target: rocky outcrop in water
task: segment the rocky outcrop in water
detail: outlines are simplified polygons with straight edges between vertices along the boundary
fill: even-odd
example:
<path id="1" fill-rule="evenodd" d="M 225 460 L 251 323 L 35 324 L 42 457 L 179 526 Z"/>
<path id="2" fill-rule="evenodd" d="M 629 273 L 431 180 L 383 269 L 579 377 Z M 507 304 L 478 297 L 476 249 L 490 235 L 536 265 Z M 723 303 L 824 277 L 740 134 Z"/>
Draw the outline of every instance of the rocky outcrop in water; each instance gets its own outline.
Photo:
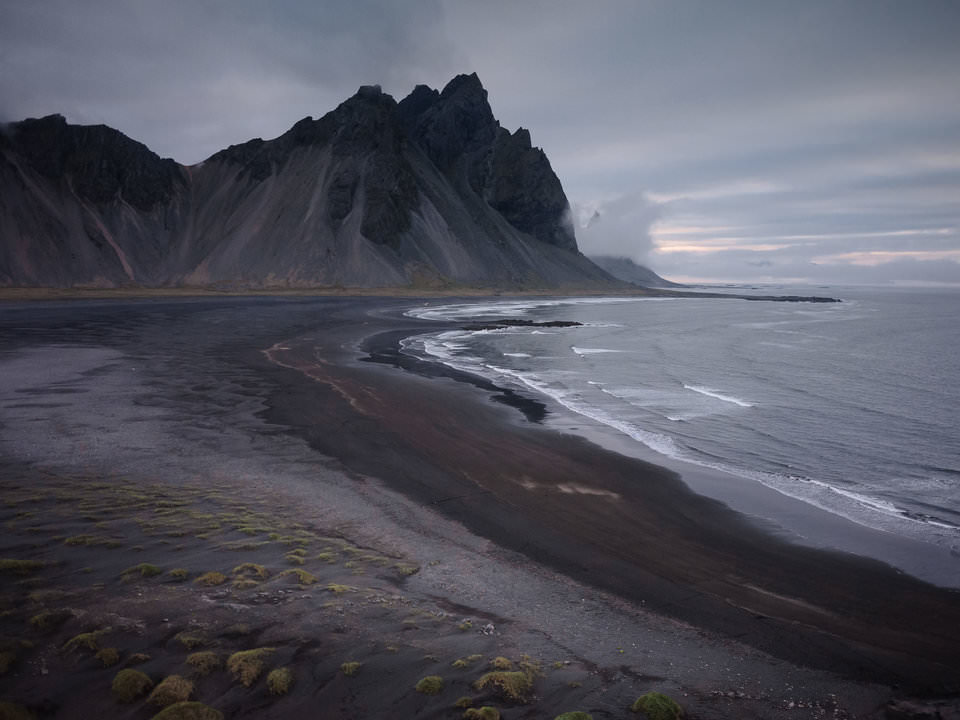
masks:
<path id="1" fill-rule="evenodd" d="M 145 146 L 106 126 L 71 126 L 61 115 L 13 123 L 0 134 L 0 286 L 210 286 L 243 288 L 357 286 L 615 287 L 618 283 L 578 252 L 565 194 L 543 151 L 533 146 L 528 130 L 507 131 L 497 123 L 477 75 L 460 75 L 439 92 L 421 85 L 399 104 L 377 86 L 367 86 L 321 119 L 304 118 L 280 137 L 234 145 L 191 167 L 160 158 Z"/>

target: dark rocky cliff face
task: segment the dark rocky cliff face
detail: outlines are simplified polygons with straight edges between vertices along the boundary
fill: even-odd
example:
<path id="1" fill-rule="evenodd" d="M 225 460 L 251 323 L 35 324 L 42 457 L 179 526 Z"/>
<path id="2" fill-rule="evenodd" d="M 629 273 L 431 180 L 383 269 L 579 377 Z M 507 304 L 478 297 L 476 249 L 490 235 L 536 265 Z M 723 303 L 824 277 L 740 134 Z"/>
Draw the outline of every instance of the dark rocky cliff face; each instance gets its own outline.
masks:
<path id="1" fill-rule="evenodd" d="M 543 151 L 532 146 L 528 130 L 511 133 L 498 125 L 477 75 L 455 77 L 441 92 L 420 85 L 400 103 L 370 85 L 319 119 L 304 118 L 278 138 L 234 145 L 189 168 L 155 155 L 148 148 L 105 126 L 72 126 L 59 116 L 14 123 L 0 138 L 0 285 L 209 285 L 251 287 L 320 286 L 386 286 L 416 283 L 519 287 L 600 286 L 616 282 L 578 252 L 564 192 Z"/>
<path id="2" fill-rule="evenodd" d="M 12 145 L 40 174 L 52 180 L 68 182 L 80 198 L 101 204 L 122 200 L 142 211 L 149 211 L 158 203 L 169 201 L 176 185 L 184 182 L 182 170 L 173 160 L 160 158 L 145 146 L 106 126 L 69 126 L 62 115 L 52 115 L 39 119 L 30 119 L 13 125 L 4 142 L 8 147 Z"/>

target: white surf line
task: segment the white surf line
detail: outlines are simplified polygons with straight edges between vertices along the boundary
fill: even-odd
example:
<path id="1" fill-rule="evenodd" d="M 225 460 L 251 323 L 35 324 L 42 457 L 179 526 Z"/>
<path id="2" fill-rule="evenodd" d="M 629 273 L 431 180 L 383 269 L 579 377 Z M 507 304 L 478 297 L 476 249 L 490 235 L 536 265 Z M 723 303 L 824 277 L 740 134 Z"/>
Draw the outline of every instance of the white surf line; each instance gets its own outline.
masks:
<path id="1" fill-rule="evenodd" d="M 732 396 L 723 394 L 712 389 L 693 385 L 683 384 L 683 387 L 688 390 L 742 407 L 753 407 L 754 403 L 749 402 Z"/>

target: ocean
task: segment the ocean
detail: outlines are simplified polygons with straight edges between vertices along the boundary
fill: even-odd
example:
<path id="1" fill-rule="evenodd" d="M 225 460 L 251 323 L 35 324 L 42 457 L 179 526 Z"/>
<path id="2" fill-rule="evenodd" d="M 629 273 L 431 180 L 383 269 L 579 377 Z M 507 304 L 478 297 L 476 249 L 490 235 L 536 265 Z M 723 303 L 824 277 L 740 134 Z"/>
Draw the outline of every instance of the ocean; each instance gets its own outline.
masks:
<path id="1" fill-rule="evenodd" d="M 423 306 L 406 313 L 420 319 L 466 322 L 513 318 L 578 321 L 583 326 L 562 328 L 514 327 L 495 330 L 437 332 L 407 338 L 403 352 L 482 376 L 502 386 L 545 400 L 552 411 L 546 422 L 629 440 L 652 460 L 673 460 L 719 471 L 732 483 L 756 483 L 860 525 L 929 544 L 960 558 L 960 291 L 935 289 L 791 288 L 734 289 L 737 293 L 820 295 L 841 298 L 842 303 L 826 304 L 703 298 L 611 298 L 531 299 Z"/>

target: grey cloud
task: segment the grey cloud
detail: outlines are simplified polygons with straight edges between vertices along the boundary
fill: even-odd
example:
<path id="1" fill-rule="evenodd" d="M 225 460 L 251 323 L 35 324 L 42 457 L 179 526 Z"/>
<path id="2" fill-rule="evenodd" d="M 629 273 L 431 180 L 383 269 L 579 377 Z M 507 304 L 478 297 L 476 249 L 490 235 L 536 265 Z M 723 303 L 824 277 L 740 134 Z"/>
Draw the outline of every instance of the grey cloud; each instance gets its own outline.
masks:
<path id="1" fill-rule="evenodd" d="M 828 273 L 810 262 L 817 255 L 875 248 L 957 248 L 957 235 L 881 235 L 909 229 L 960 228 L 960 94 L 956 89 L 956 68 L 960 66 L 960 3 L 938 0 L 911 4 L 900 0 L 766 0 L 655 2 L 607 0 L 589 4 L 550 0 L 466 2 L 450 0 L 328 2 L 225 0 L 121 1 L 10 0 L 0 24 L 0 119 L 61 112 L 74 122 L 104 122 L 183 162 L 194 162 L 231 143 L 280 134 L 305 115 L 321 116 L 362 85 L 376 82 L 398 97 L 421 81 L 438 88 L 456 73 L 477 71 L 504 127 L 530 127 L 534 143 L 545 149 L 573 204 L 606 208 L 605 222 L 578 234 L 582 247 L 643 257 L 650 247 L 649 230 L 692 228 L 685 243 L 711 243 L 718 232 L 744 239 L 789 235 L 815 236 L 782 258 L 766 257 L 751 266 L 735 252 L 669 256 L 680 274 L 738 272 L 748 278 L 778 272 Z M 925 265 L 889 263 L 885 271 L 942 276 Z M 837 265 L 828 271 L 880 278 L 882 271 Z M 646 254 L 654 269 L 668 258 Z"/>
<path id="2" fill-rule="evenodd" d="M 582 252 L 589 255 L 609 255 L 627 257 L 641 263 L 647 262 L 648 256 L 653 247 L 649 228 L 660 217 L 661 209 L 659 205 L 651 201 L 642 193 L 631 193 L 597 205 L 575 206 L 574 213 L 579 216 L 579 226 L 577 230 L 578 243 Z"/>
<path id="3" fill-rule="evenodd" d="M 397 4 L 367 0 L 334 6 L 326 3 L 280 1 L 268 4 L 246 0 L 230 2 L 142 2 L 49 0 L 42 3 L 16 2 L 7 4 L 0 39 L 0 92 L 4 114 L 16 119 L 60 111 L 73 122 L 110 124 L 158 151 L 184 162 L 196 162 L 231 143 L 280 134 L 305 115 L 320 116 L 353 93 L 360 84 L 378 83 L 395 93 L 407 94 L 417 82 L 443 82 L 458 53 L 443 29 L 439 3 L 426 0 Z"/>

